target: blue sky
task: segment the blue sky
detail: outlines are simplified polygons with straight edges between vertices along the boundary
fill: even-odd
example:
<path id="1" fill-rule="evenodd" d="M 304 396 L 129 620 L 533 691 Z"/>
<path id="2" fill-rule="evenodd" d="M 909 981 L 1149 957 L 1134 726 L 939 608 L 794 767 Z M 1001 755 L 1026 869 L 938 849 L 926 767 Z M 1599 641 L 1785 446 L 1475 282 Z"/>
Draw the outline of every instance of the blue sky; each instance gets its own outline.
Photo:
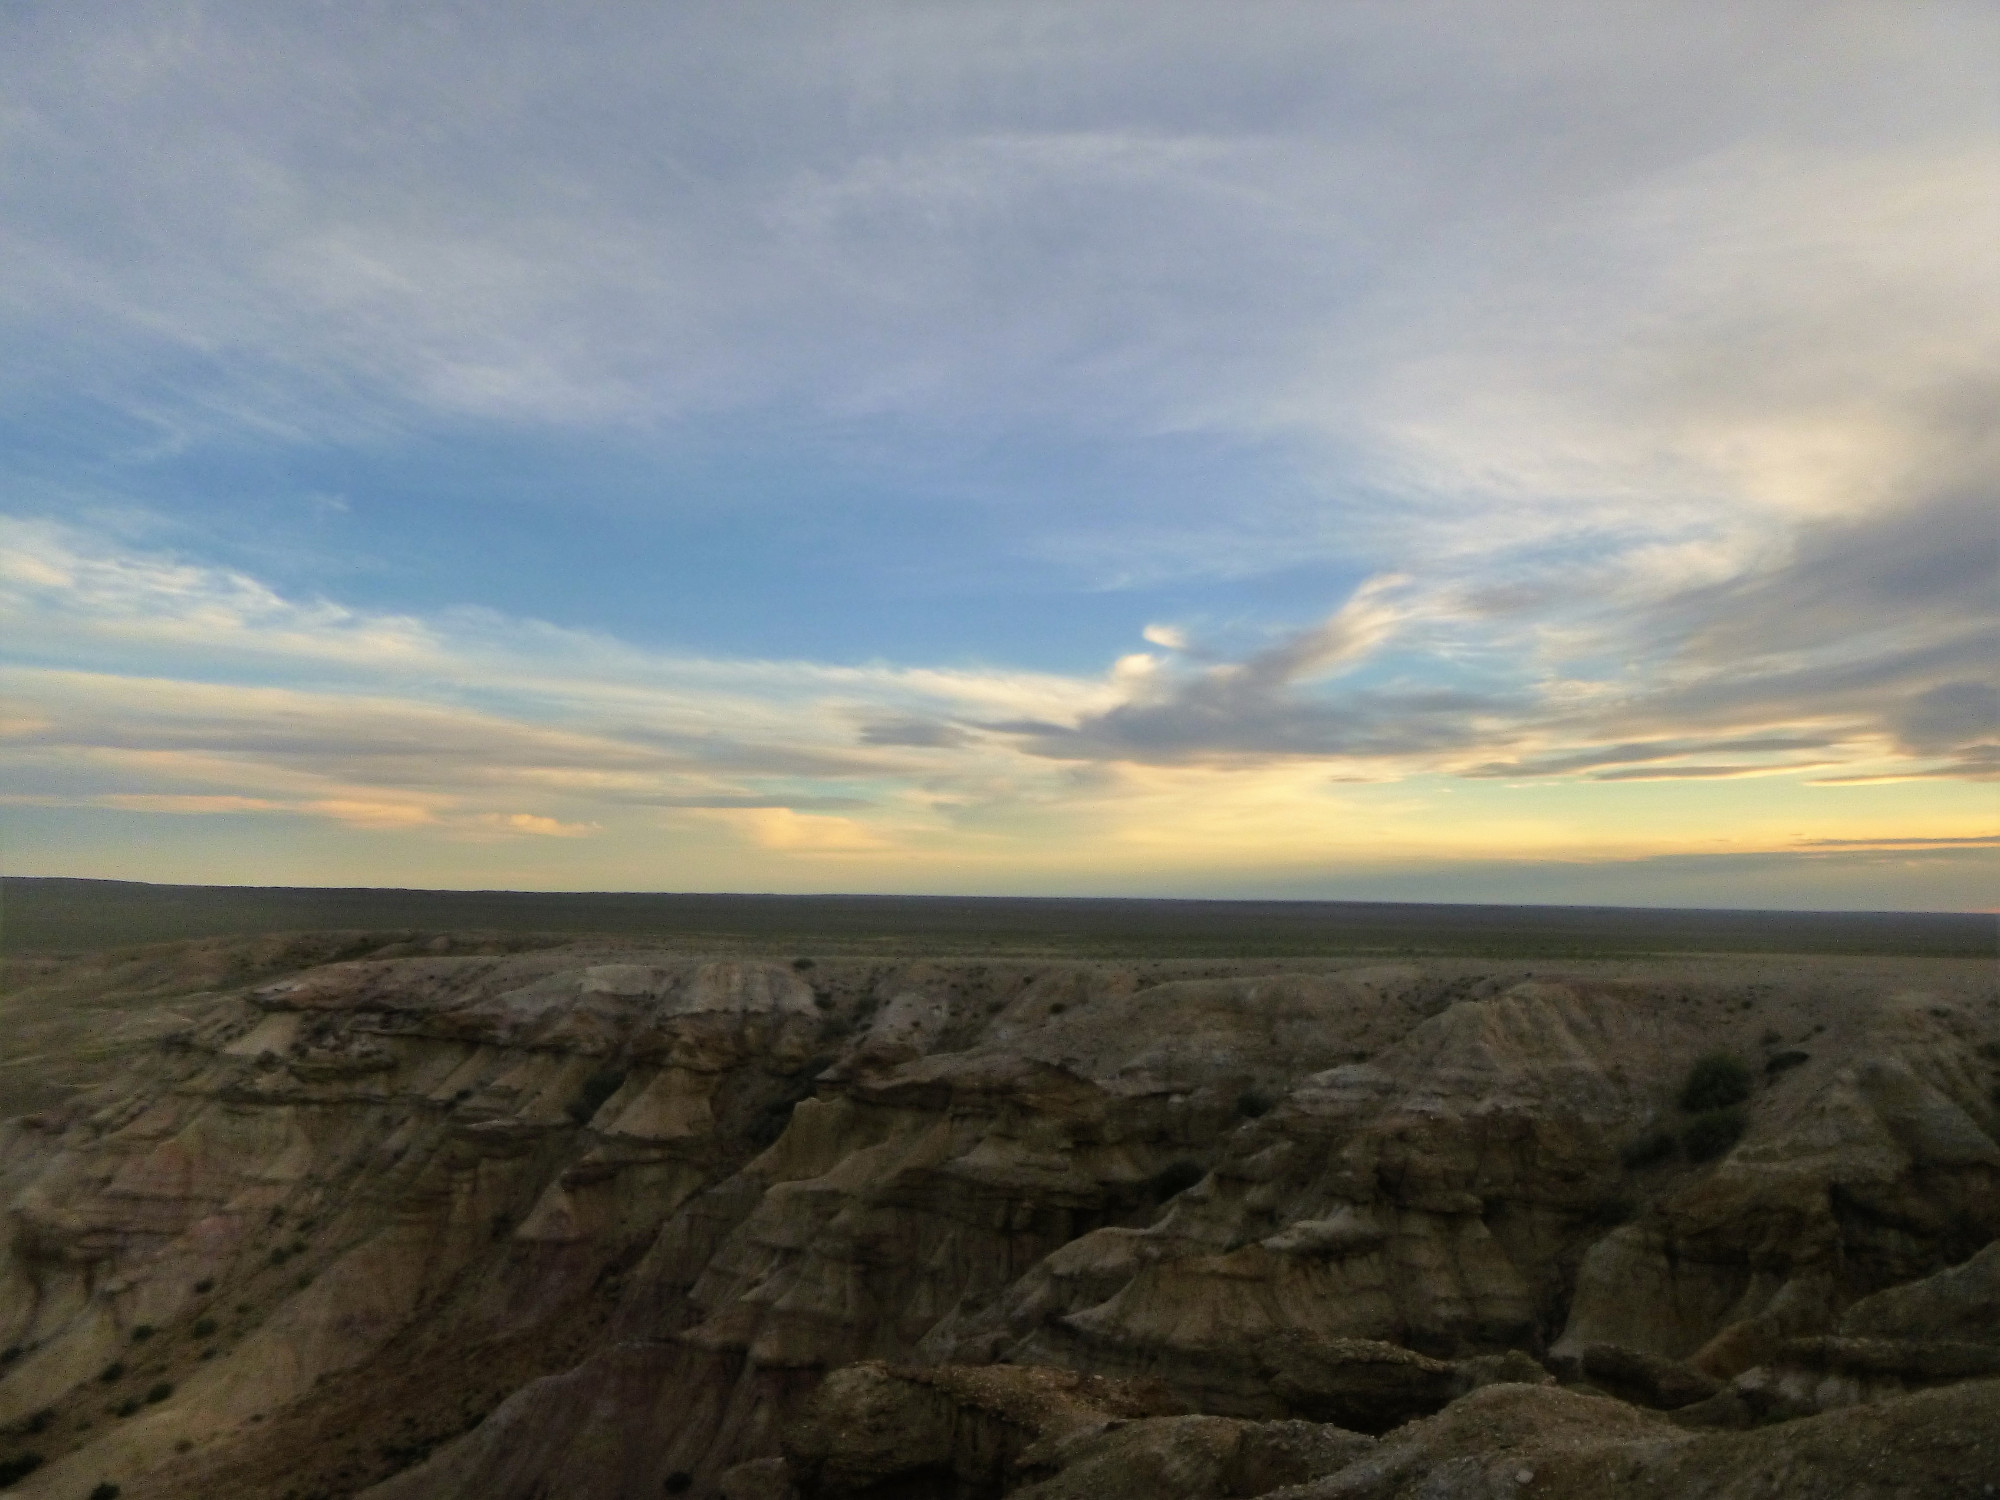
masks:
<path id="1" fill-rule="evenodd" d="M 2000 366 L 2000 15 L 1978 3 L 1765 4 L 1703 14 L 1660 5 L 951 4 L 14 6 L 0 25 L 0 806 L 8 871 L 216 881 L 618 888 L 1309 895 L 1730 905 L 1990 908 L 1996 893 L 1996 374 Z"/>

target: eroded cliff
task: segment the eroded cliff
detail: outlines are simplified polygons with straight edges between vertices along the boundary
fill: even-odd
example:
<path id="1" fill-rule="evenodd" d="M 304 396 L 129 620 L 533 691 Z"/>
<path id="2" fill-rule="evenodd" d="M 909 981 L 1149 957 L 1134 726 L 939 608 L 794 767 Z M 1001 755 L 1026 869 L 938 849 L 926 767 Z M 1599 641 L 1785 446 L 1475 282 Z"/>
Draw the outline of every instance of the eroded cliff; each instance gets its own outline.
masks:
<path id="1" fill-rule="evenodd" d="M 624 944 L 467 955 L 445 950 L 341 962 L 176 1002 L 189 1021 L 88 1094 L 3 1127 L 0 1173 L 12 1213 L 0 1288 L 4 1454 L 44 1458 L 15 1492 L 80 1497 L 107 1480 L 129 1496 L 622 1497 L 691 1494 L 1109 1494 L 1094 1472 L 1174 1472 L 1185 1494 L 1395 1494 L 1462 1458 L 1504 1492 L 1514 1473 L 1599 1472 L 1569 1458 L 1497 1468 L 1473 1451 L 1481 1424 L 1593 1433 L 1577 1450 L 1663 1474 L 1721 1445 L 1811 1430 L 1822 1409 L 1995 1410 L 1994 1239 L 2000 1227 L 2000 1017 L 1990 965 L 1944 961 L 1729 960 L 1597 965 L 705 961 Z M 1749 1068 L 1749 1099 L 1709 1112 L 1680 1107 L 1690 1067 L 1719 1051 Z M 897 1468 L 868 1445 L 931 1455 Z"/>

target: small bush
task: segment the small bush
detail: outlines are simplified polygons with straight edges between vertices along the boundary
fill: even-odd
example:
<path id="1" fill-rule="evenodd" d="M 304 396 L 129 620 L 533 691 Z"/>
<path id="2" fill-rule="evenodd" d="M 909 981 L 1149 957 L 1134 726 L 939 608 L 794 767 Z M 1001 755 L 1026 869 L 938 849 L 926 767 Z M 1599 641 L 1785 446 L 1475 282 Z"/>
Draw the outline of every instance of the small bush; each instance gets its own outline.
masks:
<path id="1" fill-rule="evenodd" d="M 1644 1170 L 1675 1155 L 1676 1141 L 1672 1134 L 1662 1129 L 1643 1134 L 1627 1143 L 1621 1152 L 1621 1162 L 1627 1170 Z"/>
<path id="2" fill-rule="evenodd" d="M 407 1443 L 383 1443 L 378 1450 L 380 1457 L 398 1471 L 426 1461 L 433 1451 L 432 1445 L 426 1441 L 419 1440 Z"/>
<path id="3" fill-rule="evenodd" d="M 136 1398 L 130 1398 L 118 1404 L 111 1409 L 114 1415 L 121 1418 L 127 1418 L 137 1413 L 141 1407 L 141 1402 Z"/>
<path id="4" fill-rule="evenodd" d="M 200 1339 L 205 1339 L 214 1335 L 218 1326 L 213 1318 L 203 1317 L 196 1320 L 192 1325 L 190 1331 L 193 1338 Z"/>
<path id="5" fill-rule="evenodd" d="M 744 1133 L 746 1141 L 754 1148 L 760 1151 L 775 1143 L 789 1127 L 795 1107 L 791 1101 L 779 1099 L 768 1105 L 749 1121 Z"/>
<path id="6" fill-rule="evenodd" d="M 122 1492 L 120 1486 L 113 1482 L 103 1481 L 94 1487 L 89 1495 L 88 1500 L 118 1500 Z"/>
<path id="7" fill-rule="evenodd" d="M 797 971 L 804 971 L 811 970 L 815 965 L 815 961 L 809 957 L 798 957 L 793 960 L 792 967 Z"/>
<path id="8" fill-rule="evenodd" d="M 1795 1049 L 1777 1053 L 1765 1062 L 1765 1071 L 1768 1077 L 1775 1077 L 1791 1069 L 1802 1065 L 1810 1060 L 1810 1054 L 1804 1051 Z"/>
<path id="9" fill-rule="evenodd" d="M 278 1247 L 271 1250 L 269 1254 L 269 1261 L 272 1266 L 282 1266 L 289 1258 L 290 1253 L 285 1247 Z"/>
<path id="10" fill-rule="evenodd" d="M 0 1462 L 0 1488 L 8 1487 L 40 1468 L 45 1460 L 40 1453 L 30 1451 Z"/>
<path id="11" fill-rule="evenodd" d="M 578 1094 L 565 1108 L 565 1114 L 579 1127 L 587 1125 L 597 1112 L 624 1084 L 627 1075 L 622 1071 L 598 1070 L 586 1078 Z"/>
<path id="12" fill-rule="evenodd" d="M 685 1494 L 692 1487 L 693 1481 L 692 1475 L 686 1471 L 676 1471 L 666 1476 L 663 1487 L 665 1493 L 673 1495 Z"/>
<path id="13" fill-rule="evenodd" d="M 47 1431 L 55 1422 L 55 1413 L 53 1409 L 45 1407 L 32 1414 L 25 1423 L 25 1431 L 31 1435 L 37 1435 Z"/>
<path id="14" fill-rule="evenodd" d="M 170 1382 L 159 1382 L 150 1387 L 146 1393 L 145 1400 L 148 1404 L 158 1404 L 170 1398 L 173 1393 L 174 1387 Z"/>
<path id="15" fill-rule="evenodd" d="M 1637 1217 L 1641 1206 L 1636 1199 L 1620 1194 L 1611 1194 L 1593 1205 L 1591 1218 L 1595 1223 L 1608 1227 L 1614 1227 L 1628 1223 Z"/>
<path id="16" fill-rule="evenodd" d="M 1153 1176 L 1147 1184 L 1152 1197 L 1162 1202 L 1177 1195 L 1202 1180 L 1206 1173 L 1199 1164 L 1190 1160 L 1179 1160 L 1171 1163 Z"/>
<path id="17" fill-rule="evenodd" d="M 121 1361 L 115 1361 L 105 1367 L 98 1377 L 100 1381 L 107 1384 L 114 1383 L 123 1377 L 126 1372 L 126 1365 Z"/>
<path id="18" fill-rule="evenodd" d="M 204 1278 L 193 1284 L 193 1291 L 198 1295 L 204 1295 L 213 1291 L 215 1286 L 215 1281 L 211 1278 Z"/>
<path id="19" fill-rule="evenodd" d="M 153 1336 L 156 1330 L 151 1324 L 141 1324 L 134 1327 L 131 1331 L 131 1337 L 134 1342 L 145 1342 Z"/>
<path id="20" fill-rule="evenodd" d="M 24 1352 L 20 1345 L 16 1344 L 0 1350 L 0 1366 L 8 1365 L 15 1362 L 21 1358 Z"/>
<path id="21" fill-rule="evenodd" d="M 1698 1059 L 1691 1069 L 1679 1097 L 1680 1109 L 1690 1114 L 1702 1114 L 1740 1104 L 1750 1097 L 1751 1075 L 1748 1068 L 1734 1055 L 1724 1052 L 1715 1052 Z"/>
<path id="22" fill-rule="evenodd" d="M 1277 1102 L 1270 1095 L 1260 1090 L 1252 1088 L 1244 1090 L 1236 1100 L 1236 1112 L 1239 1116 L 1250 1119 L 1259 1118 L 1270 1112 Z"/>
<path id="23" fill-rule="evenodd" d="M 1690 1162 L 1703 1163 L 1716 1159 L 1732 1148 L 1743 1135 L 1748 1123 L 1741 1109 L 1725 1108 L 1704 1112 L 1690 1120 L 1681 1133 L 1681 1146 Z"/>

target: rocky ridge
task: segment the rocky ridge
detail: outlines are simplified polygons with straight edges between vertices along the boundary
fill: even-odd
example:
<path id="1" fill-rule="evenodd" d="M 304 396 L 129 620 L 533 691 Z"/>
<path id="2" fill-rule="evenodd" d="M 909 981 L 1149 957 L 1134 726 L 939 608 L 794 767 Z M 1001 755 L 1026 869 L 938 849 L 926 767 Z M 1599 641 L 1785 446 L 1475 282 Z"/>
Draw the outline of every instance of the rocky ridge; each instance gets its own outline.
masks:
<path id="1" fill-rule="evenodd" d="M 1880 1441 L 2000 1470 L 2000 1453 L 1954 1449 L 1956 1422 L 2000 1423 L 2000 1012 L 1990 965 L 1948 961 L 1730 959 L 1563 965 L 704 961 L 625 944 L 466 955 L 447 940 L 210 994 L 115 1081 L 0 1129 L 9 1236 L 0 1272 L 0 1464 L 41 1456 L 13 1492 L 79 1498 L 107 1479 L 129 1496 L 454 1497 L 1119 1494 L 1114 1475 L 1150 1475 L 1149 1495 L 1589 1493 L 1611 1473 L 1749 1495 L 1743 1475 L 1835 1463 L 1865 1410 Z M 1723 1050 L 1748 1066 L 1749 1099 L 1716 1111 L 1682 1110 L 1678 1092 L 1698 1057 Z"/>

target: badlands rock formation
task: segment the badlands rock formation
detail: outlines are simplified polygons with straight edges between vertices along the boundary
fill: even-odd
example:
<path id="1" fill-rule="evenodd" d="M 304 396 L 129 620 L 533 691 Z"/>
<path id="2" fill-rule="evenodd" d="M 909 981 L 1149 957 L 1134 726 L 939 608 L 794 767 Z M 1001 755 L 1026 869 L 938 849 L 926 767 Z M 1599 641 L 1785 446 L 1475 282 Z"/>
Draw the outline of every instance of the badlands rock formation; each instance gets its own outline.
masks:
<path id="1" fill-rule="evenodd" d="M 1715 959 L 1636 964 L 707 961 L 625 945 L 466 955 L 446 939 L 173 1001 L 186 1020 L 107 1083 L 0 1128 L 0 1189 L 10 1207 L 0 1278 L 0 1472 L 21 1496 L 228 1497 L 537 1500 L 654 1496 L 1213 1496 L 1971 1494 L 2000 1475 L 2000 1023 L 1991 965 L 1945 961 Z M 1697 1059 L 1724 1051 L 1747 1067 L 1748 1099 L 1684 1110 L 1680 1091 Z"/>

